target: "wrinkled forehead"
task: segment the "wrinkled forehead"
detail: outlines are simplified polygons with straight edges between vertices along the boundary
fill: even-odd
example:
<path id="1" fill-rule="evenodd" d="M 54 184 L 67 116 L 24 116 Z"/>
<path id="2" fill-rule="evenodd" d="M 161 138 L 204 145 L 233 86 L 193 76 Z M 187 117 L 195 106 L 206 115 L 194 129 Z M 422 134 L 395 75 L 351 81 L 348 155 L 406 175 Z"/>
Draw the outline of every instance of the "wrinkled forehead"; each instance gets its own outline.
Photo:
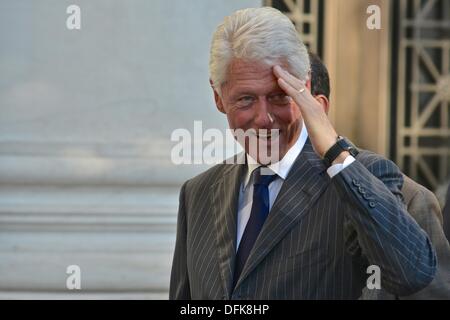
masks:
<path id="1" fill-rule="evenodd" d="M 286 68 L 286 63 L 280 60 L 271 62 L 259 61 L 254 61 L 239 59 L 232 59 L 228 68 L 225 81 L 224 86 L 230 89 L 237 86 L 253 86 L 266 85 L 277 86 L 277 80 L 273 72 L 273 66 L 280 65 Z"/>
<path id="2" fill-rule="evenodd" d="M 247 79 L 251 79 L 256 76 L 260 77 L 263 76 L 272 76 L 272 69 L 273 65 L 260 61 L 254 61 L 239 59 L 233 59 L 230 64 L 227 71 L 227 81 L 230 81 L 238 79 L 244 80 Z"/>

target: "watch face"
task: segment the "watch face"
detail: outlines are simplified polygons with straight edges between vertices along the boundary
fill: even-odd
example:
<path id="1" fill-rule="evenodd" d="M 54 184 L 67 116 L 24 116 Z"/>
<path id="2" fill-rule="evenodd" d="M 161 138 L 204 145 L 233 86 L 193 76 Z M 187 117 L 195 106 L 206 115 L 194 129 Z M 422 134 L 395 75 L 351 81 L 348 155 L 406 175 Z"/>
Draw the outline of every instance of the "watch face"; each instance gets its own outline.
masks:
<path id="1" fill-rule="evenodd" d="M 338 141 L 338 142 L 341 148 L 349 152 L 352 156 L 356 156 L 359 152 L 357 148 L 351 143 L 344 138 L 343 138 L 339 140 Z"/>
<path id="2" fill-rule="evenodd" d="M 339 135 L 338 139 L 334 145 L 325 153 L 324 158 L 325 163 L 328 168 L 332 163 L 339 155 L 342 151 L 348 151 L 352 156 L 356 157 L 356 156 L 359 152 L 357 148 L 350 142 L 345 138 L 340 136 Z"/>
<path id="3" fill-rule="evenodd" d="M 337 141 L 340 147 L 345 150 L 348 151 L 351 147 L 351 145 L 343 138 Z"/>

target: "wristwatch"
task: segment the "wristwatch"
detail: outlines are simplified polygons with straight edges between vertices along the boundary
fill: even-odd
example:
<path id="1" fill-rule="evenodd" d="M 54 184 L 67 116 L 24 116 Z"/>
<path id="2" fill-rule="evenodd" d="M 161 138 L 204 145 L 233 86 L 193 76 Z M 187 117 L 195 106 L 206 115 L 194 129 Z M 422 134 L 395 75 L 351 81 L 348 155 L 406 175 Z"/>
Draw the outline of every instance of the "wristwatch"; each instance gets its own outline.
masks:
<path id="1" fill-rule="evenodd" d="M 325 153 L 323 160 L 325 163 L 326 167 L 330 167 L 333 162 L 342 152 L 347 151 L 354 157 L 358 156 L 359 151 L 353 144 L 344 137 L 338 135 L 336 143 Z"/>

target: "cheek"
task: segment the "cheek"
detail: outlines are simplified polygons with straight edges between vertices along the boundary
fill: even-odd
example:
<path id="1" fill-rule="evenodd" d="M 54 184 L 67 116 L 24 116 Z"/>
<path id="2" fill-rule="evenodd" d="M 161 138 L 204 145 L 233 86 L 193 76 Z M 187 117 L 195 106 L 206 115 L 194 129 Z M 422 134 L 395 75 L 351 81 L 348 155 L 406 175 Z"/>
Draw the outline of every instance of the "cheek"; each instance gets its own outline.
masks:
<path id="1" fill-rule="evenodd" d="M 253 113 L 248 111 L 244 111 L 240 110 L 242 111 L 230 111 L 227 115 L 228 122 L 231 129 L 239 129 L 237 128 L 247 129 L 251 127 L 251 125 L 253 117 Z"/>

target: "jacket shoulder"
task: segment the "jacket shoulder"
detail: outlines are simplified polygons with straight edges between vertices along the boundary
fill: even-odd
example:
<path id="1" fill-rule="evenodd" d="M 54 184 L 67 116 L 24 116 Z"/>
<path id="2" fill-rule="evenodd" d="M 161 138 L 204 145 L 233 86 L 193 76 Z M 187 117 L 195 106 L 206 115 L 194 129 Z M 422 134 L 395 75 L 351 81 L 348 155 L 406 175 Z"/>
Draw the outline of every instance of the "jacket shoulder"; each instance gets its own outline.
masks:
<path id="1" fill-rule="evenodd" d="M 236 166 L 245 164 L 245 158 L 243 153 L 239 153 L 226 160 L 218 164 L 217 164 L 212 167 L 188 180 L 184 183 L 183 187 L 188 190 L 192 188 L 197 188 L 205 184 L 212 185 L 218 181 L 222 177 Z"/>
<path id="2" fill-rule="evenodd" d="M 398 169 L 398 168 L 394 162 L 381 155 L 368 150 L 361 149 L 358 151 L 360 151 L 356 158 L 359 162 L 360 162 L 366 167 L 370 167 L 377 163 L 385 163 Z"/>
<path id="3" fill-rule="evenodd" d="M 443 223 L 443 219 L 438 200 L 434 194 L 434 193 L 405 175 L 404 176 L 404 182 L 402 190 L 403 195 L 409 211 L 411 215 L 415 216 L 419 216 L 423 214 L 428 217 L 430 213 L 434 213 L 441 226 Z"/>
<path id="4" fill-rule="evenodd" d="M 189 186 L 195 185 L 202 184 L 205 182 L 210 182 L 214 183 L 210 180 L 214 180 L 221 176 L 221 173 L 226 169 L 226 165 L 224 164 L 217 164 L 210 168 L 205 171 L 204 171 L 190 179 L 187 182 Z"/>
<path id="5" fill-rule="evenodd" d="M 360 149 L 360 151 L 356 158 L 363 165 L 376 176 L 380 175 L 388 175 L 391 177 L 395 177 L 399 179 L 403 183 L 403 174 L 397 165 L 392 161 L 383 156 L 368 150 Z"/>

